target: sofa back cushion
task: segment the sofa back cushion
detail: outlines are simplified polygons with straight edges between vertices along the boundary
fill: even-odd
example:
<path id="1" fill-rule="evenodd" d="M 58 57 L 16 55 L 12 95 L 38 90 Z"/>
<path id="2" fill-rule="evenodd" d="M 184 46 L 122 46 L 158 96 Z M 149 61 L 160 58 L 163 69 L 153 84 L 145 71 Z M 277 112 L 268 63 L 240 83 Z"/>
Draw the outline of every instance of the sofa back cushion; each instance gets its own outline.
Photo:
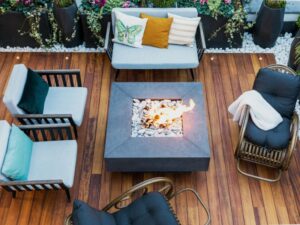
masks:
<path id="1" fill-rule="evenodd" d="M 33 143 L 31 139 L 21 130 L 13 124 L 11 130 L 7 148 L 2 168 L 2 172 L 5 176 L 11 180 L 27 180 L 28 175 L 30 166 L 31 156 Z"/>
<path id="2" fill-rule="evenodd" d="M 295 76 L 291 74 L 285 74 L 280 72 L 274 71 L 268 68 L 262 68 L 258 73 L 254 83 L 253 89 L 259 92 L 272 107 L 281 114 L 281 116 L 285 117 L 290 119 L 292 117 L 295 107 L 296 102 L 300 91 L 300 76 Z"/>
<path id="3" fill-rule="evenodd" d="M 25 85 L 27 78 L 27 73 L 28 71 L 24 64 L 16 64 L 18 65 L 14 65 L 14 67 L 10 76 L 8 84 L 6 89 L 4 95 L 3 101 L 6 106 L 12 115 L 13 114 L 24 114 L 24 111 L 17 106 L 19 102 L 21 99 Z"/>
<path id="4" fill-rule="evenodd" d="M 7 149 L 8 142 L 10 133 L 11 127 L 6 120 L 1 120 L 0 123 L 0 170 L 1 172 L 1 170 L 5 156 Z M 7 181 L 8 179 L 0 172 L 0 181 Z"/>
<path id="5" fill-rule="evenodd" d="M 115 221 L 112 215 L 106 212 L 98 210 L 89 206 L 89 205 L 81 201 L 77 200 L 75 200 L 73 204 L 72 220 L 74 225 L 116 225 Z"/>
<path id="6" fill-rule="evenodd" d="M 198 13 L 196 8 L 114 8 L 112 11 L 112 20 L 113 32 L 115 28 L 115 20 L 116 22 L 115 12 L 118 11 L 132 16 L 139 17 L 141 13 L 143 13 L 156 17 L 167 18 L 169 13 L 175 14 L 179 16 L 188 17 L 193 18 L 198 16 Z"/>

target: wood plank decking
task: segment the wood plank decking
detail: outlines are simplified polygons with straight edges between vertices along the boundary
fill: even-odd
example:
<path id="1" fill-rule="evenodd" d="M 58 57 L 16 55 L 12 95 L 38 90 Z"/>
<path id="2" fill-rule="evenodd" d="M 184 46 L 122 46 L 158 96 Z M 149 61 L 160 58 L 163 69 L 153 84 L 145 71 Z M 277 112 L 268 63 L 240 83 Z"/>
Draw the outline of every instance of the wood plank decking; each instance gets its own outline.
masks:
<path id="1" fill-rule="evenodd" d="M 113 71 L 108 60 L 104 54 L 67 53 L 63 54 L 43 53 L 0 53 L 0 118 L 13 122 L 12 118 L 2 103 L 3 94 L 10 73 L 14 64 L 23 63 L 34 69 L 80 68 L 84 86 L 88 87 L 89 93 L 86 112 L 83 124 L 79 130 L 78 144 L 79 148 L 75 182 L 74 186 L 71 192 L 73 198 L 77 198 L 88 202 L 95 207 L 100 208 L 107 204 L 110 200 L 133 185 L 145 179 L 157 176 L 166 176 L 173 179 L 178 187 L 192 187 L 197 189 L 205 202 L 209 206 L 212 216 L 212 224 L 232 225 L 269 224 L 279 224 L 300 223 L 300 172 L 300 153 L 298 148 L 293 158 L 288 172 L 284 173 L 280 182 L 273 184 L 264 183 L 242 176 L 237 173 L 235 160 L 233 156 L 239 133 L 237 124 L 232 122 L 227 111 L 228 105 L 244 91 L 251 88 L 257 71 L 261 67 L 275 62 L 273 54 L 205 54 L 199 67 L 196 80 L 204 83 L 205 89 L 207 117 L 212 158 L 208 172 L 188 173 L 134 173 L 110 173 L 106 172 L 103 160 L 103 154 L 110 84 Z M 36 192 L 17 193 L 17 199 L 12 199 L 10 194 L 0 190 L 0 225 L 62 225 L 65 217 L 71 212 L 72 204 L 67 203 L 64 191 Z M 183 194 L 172 203 L 183 225 L 201 225 L 205 220 L 205 214 L 192 196 Z M 125 71 L 120 74 L 119 81 L 192 81 L 188 71 L 154 71 L 139 72 Z M 255 173 L 272 176 L 272 171 L 247 165 L 246 169 Z"/>

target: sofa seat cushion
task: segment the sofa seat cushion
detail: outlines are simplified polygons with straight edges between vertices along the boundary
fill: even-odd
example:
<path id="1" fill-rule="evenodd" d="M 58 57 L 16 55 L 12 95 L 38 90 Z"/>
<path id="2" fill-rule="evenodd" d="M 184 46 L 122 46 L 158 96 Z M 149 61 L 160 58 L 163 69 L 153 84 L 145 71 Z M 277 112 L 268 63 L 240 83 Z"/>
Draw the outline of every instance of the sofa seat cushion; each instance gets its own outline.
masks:
<path id="1" fill-rule="evenodd" d="M 191 47 L 176 45 L 169 45 L 168 49 L 157 48 L 149 46 L 143 46 L 143 48 L 138 49 L 116 43 L 114 43 L 113 50 L 112 62 L 112 66 L 116 69 L 174 69 L 185 69 L 194 68 L 198 67 L 199 63 L 197 52 L 196 44 Z"/>
<path id="2" fill-rule="evenodd" d="M 277 111 L 284 117 L 291 118 L 293 114 L 298 96 L 300 91 L 300 76 L 295 76 L 291 74 L 285 74 L 272 70 L 268 68 L 261 68 L 258 73 L 254 83 L 253 89 L 258 91 L 273 108 Z"/>
<path id="3" fill-rule="evenodd" d="M 130 204 L 126 207 L 120 210 L 113 214 L 117 225 L 179 225 L 177 221 L 175 216 L 171 210 L 168 203 L 165 199 L 160 193 L 156 192 L 151 192 L 141 197 Z"/>
<path id="4" fill-rule="evenodd" d="M 3 164 L 7 149 L 9 137 L 10 135 L 11 127 L 8 123 L 8 122 L 4 120 L 0 120 L 0 181 L 8 181 L 8 178 L 1 173 L 1 169 Z"/>
<path id="5" fill-rule="evenodd" d="M 71 188 L 73 184 L 75 172 L 77 155 L 77 142 L 74 140 L 68 140 L 66 141 L 55 141 L 35 142 L 33 143 L 32 154 L 29 172 L 28 176 L 28 180 L 63 180 L 63 182 L 67 187 Z"/>
<path id="6" fill-rule="evenodd" d="M 82 87 L 50 87 L 45 102 L 44 110 L 44 114 L 72 114 L 72 117 L 76 125 L 79 126 L 81 125 L 83 119 L 85 108 L 87 96 L 87 89 Z"/>
<path id="7" fill-rule="evenodd" d="M 78 200 L 75 200 L 73 204 L 72 221 L 74 225 L 116 225 L 115 221 L 112 215 L 106 212 L 93 208 L 86 203 Z"/>
<path id="8" fill-rule="evenodd" d="M 272 149 L 283 149 L 287 147 L 289 143 L 290 137 L 290 130 L 291 120 L 287 118 L 283 117 L 283 122 L 281 122 L 278 126 L 271 130 L 267 131 L 262 130 L 257 127 L 253 122 L 251 118 L 249 116 L 249 120 L 246 128 L 245 135 L 246 139 L 255 144 L 261 146 Z"/>

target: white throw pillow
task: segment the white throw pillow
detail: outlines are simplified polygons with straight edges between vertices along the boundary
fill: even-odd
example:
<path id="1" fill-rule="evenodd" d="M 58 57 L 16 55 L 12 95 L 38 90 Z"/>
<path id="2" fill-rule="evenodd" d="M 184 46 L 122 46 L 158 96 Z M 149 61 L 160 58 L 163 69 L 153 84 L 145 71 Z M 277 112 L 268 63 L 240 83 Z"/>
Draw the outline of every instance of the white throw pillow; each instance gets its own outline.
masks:
<path id="1" fill-rule="evenodd" d="M 116 19 L 115 26 L 115 36 L 113 40 L 114 42 L 134 47 L 141 48 L 142 48 L 142 41 L 147 22 L 148 19 L 143 19 L 136 17 L 127 15 L 123 13 L 119 12 L 115 12 Z"/>
<path id="2" fill-rule="evenodd" d="M 201 18 L 199 17 L 191 18 L 179 16 L 171 13 L 167 13 L 169 18 L 173 18 L 173 22 L 170 30 L 169 37 L 169 44 L 187 45 L 192 47 L 195 40 L 195 37 L 198 26 Z"/>

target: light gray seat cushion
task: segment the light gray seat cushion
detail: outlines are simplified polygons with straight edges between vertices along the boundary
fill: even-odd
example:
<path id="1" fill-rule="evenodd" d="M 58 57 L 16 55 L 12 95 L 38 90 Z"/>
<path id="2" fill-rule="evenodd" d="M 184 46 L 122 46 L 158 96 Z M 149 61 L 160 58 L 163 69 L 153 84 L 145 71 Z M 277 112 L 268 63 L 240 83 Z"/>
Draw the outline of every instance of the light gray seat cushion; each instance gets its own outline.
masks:
<path id="1" fill-rule="evenodd" d="M 45 102 L 44 110 L 43 114 L 71 114 L 74 121 L 77 126 L 81 125 L 84 115 L 85 108 L 87 96 L 87 88 L 81 87 L 50 87 Z"/>
<path id="2" fill-rule="evenodd" d="M 32 181 L 37 180 L 63 180 L 63 182 L 67 187 L 71 188 L 73 185 L 76 166 L 77 152 L 77 142 L 74 140 L 68 140 L 66 141 L 54 141 L 38 142 L 34 142 L 33 146 L 29 172 L 28 176 L 28 180 Z"/>
<path id="3" fill-rule="evenodd" d="M 178 45 L 169 45 L 168 49 L 164 49 L 147 46 L 143 46 L 143 48 L 135 48 L 115 43 L 114 42 L 112 61 L 112 66 L 116 69 L 183 69 L 194 68 L 198 67 L 199 63 L 197 52 L 196 44 L 191 47 L 184 46 Z"/>
<path id="4" fill-rule="evenodd" d="M 4 120 L 0 120 L 0 181 L 8 181 L 8 180 L 1 172 L 2 167 L 5 157 L 7 149 L 8 142 L 10 134 L 11 127 L 8 123 L 8 122 Z"/>

